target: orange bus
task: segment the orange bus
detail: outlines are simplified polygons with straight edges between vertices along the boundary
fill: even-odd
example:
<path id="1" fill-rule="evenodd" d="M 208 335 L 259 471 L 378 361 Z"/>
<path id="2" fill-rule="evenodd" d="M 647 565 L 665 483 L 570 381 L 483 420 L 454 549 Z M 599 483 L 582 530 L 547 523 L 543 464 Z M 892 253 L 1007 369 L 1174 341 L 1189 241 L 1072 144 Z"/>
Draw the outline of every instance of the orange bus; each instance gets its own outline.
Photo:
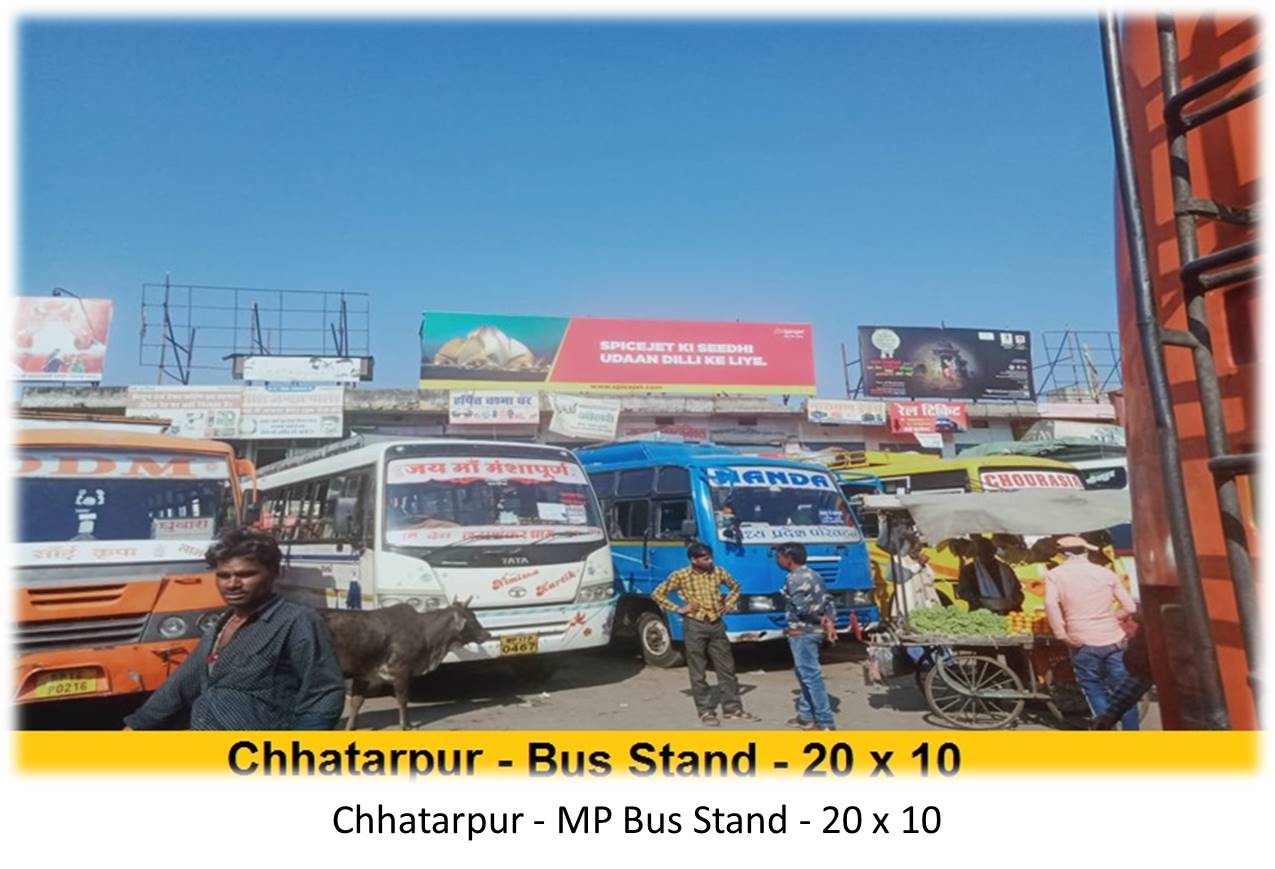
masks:
<path id="1" fill-rule="evenodd" d="M 256 476 L 251 463 L 236 459 L 230 446 L 216 442 L 100 428 L 27 428 L 16 431 L 15 515 L 17 704 L 34 704 L 70 698 L 104 697 L 154 690 L 193 648 L 225 607 L 203 555 L 216 534 L 239 521 L 244 501 L 239 478 Z"/>
<path id="2" fill-rule="evenodd" d="M 1117 169 L 1117 289 L 1124 374 L 1124 408 L 1138 571 L 1149 652 L 1166 729 L 1257 728 L 1258 536 L 1254 506 L 1258 445 L 1258 226 L 1261 32 L 1259 18 L 1208 13 L 1103 18 L 1102 43 Z"/>

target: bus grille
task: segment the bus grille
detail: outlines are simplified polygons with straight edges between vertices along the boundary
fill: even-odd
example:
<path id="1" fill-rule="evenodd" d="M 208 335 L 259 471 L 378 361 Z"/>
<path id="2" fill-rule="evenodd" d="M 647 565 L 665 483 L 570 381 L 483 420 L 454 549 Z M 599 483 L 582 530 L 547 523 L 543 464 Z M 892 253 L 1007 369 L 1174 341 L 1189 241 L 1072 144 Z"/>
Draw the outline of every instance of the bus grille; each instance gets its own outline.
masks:
<path id="1" fill-rule="evenodd" d="M 98 647 L 136 643 L 141 640 L 148 614 L 117 617 L 21 623 L 16 630 L 17 644 L 20 653 L 27 653 L 77 647 Z"/>
<path id="2" fill-rule="evenodd" d="M 824 580 L 825 584 L 836 581 L 838 571 L 839 559 L 817 560 L 813 559 L 809 559 L 806 565 L 813 570 Z"/>
<path id="3" fill-rule="evenodd" d="M 48 608 L 71 607 L 86 605 L 107 605 L 116 603 L 122 599 L 126 588 L 124 584 L 95 586 L 74 586 L 66 588 L 58 588 L 32 589 L 28 590 L 28 600 L 33 607 Z"/>

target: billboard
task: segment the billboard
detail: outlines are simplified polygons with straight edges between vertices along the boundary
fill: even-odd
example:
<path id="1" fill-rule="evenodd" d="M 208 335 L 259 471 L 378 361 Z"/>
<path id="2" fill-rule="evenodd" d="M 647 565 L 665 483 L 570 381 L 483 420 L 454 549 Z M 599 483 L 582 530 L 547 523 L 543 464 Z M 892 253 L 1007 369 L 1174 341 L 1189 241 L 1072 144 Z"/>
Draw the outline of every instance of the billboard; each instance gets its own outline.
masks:
<path id="1" fill-rule="evenodd" d="M 421 325 L 421 389 L 516 389 L 579 392 L 720 392 L 813 395 L 815 391 L 812 327 L 808 324 L 751 323 L 527 316 L 426 312 Z"/>
<path id="2" fill-rule="evenodd" d="M 860 326 L 859 331 L 860 354 L 865 395 L 880 398 L 905 397 L 1034 400 L 1032 373 L 1030 333 L 1019 330 L 958 329 L 917 327 Z"/>
<path id="3" fill-rule="evenodd" d="M 126 401 L 126 416 L 170 419 L 167 433 L 184 437 L 245 440 L 339 438 L 344 434 L 343 408 L 344 388 L 336 386 L 280 388 L 228 386 L 129 386 Z"/>
<path id="4" fill-rule="evenodd" d="M 108 299 L 83 299 L 68 297 L 21 297 L 16 299 L 17 305 L 14 323 L 14 335 L 10 375 L 14 381 L 70 381 L 101 382 L 113 305 Z"/>

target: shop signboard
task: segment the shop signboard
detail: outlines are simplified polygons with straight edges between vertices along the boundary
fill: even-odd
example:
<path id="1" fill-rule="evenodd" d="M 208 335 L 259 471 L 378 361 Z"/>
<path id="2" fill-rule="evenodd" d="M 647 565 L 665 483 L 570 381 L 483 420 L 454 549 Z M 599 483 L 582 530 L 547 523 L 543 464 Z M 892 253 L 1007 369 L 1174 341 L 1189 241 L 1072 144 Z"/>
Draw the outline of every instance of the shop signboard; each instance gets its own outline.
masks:
<path id="1" fill-rule="evenodd" d="M 16 301 L 10 375 L 14 381 L 79 382 L 101 382 L 114 303 L 107 299 L 88 299 L 60 296 L 56 297 L 19 297 Z"/>
<path id="2" fill-rule="evenodd" d="M 960 402 L 926 401 L 909 402 L 901 401 L 889 402 L 888 412 L 890 432 L 906 434 L 966 431 L 968 427 L 968 418 L 965 404 Z"/>
<path id="3" fill-rule="evenodd" d="M 126 402 L 126 416 L 171 419 L 167 432 L 178 436 L 230 440 L 315 439 L 340 438 L 344 432 L 343 406 L 344 388 L 339 386 L 261 387 L 223 386 L 129 386 Z"/>
<path id="4" fill-rule="evenodd" d="M 245 357 L 242 362 L 242 379 L 250 381 L 354 383 L 359 381 L 364 359 L 351 357 L 307 356 L 284 356 L 267 355 Z"/>
<path id="5" fill-rule="evenodd" d="M 538 425 L 540 420 L 539 392 L 452 390 L 449 395 L 449 425 Z"/>
<path id="6" fill-rule="evenodd" d="M 949 398 L 1015 400 L 1034 400 L 1030 332 L 1019 330 L 862 326 L 858 328 L 864 391 L 868 396 L 882 398 Z"/>
<path id="7" fill-rule="evenodd" d="M 887 412 L 886 401 L 838 400 L 811 399 L 807 403 L 807 417 L 812 422 L 822 424 L 863 425 L 884 426 L 887 422 Z"/>
<path id="8" fill-rule="evenodd" d="M 424 315 L 421 328 L 421 389 L 510 389 L 573 392 L 814 394 L 813 330 L 809 324 L 751 323 L 527 316 L 429 312 Z"/>
<path id="9" fill-rule="evenodd" d="M 554 395 L 553 399 L 554 413 L 550 423 L 549 430 L 567 437 L 599 441 L 609 441 L 615 438 L 622 404 L 619 400 L 600 398 Z"/>

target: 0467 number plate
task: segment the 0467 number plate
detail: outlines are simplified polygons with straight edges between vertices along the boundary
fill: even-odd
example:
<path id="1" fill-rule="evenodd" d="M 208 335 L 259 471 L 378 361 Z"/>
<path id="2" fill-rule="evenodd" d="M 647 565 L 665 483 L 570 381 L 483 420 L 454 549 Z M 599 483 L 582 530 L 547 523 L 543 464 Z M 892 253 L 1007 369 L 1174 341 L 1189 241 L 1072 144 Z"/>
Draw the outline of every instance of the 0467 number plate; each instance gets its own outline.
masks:
<path id="1" fill-rule="evenodd" d="M 530 634 L 526 635 L 513 635 L 500 637 L 500 655 L 505 656 L 537 654 L 538 650 L 538 635 Z"/>

